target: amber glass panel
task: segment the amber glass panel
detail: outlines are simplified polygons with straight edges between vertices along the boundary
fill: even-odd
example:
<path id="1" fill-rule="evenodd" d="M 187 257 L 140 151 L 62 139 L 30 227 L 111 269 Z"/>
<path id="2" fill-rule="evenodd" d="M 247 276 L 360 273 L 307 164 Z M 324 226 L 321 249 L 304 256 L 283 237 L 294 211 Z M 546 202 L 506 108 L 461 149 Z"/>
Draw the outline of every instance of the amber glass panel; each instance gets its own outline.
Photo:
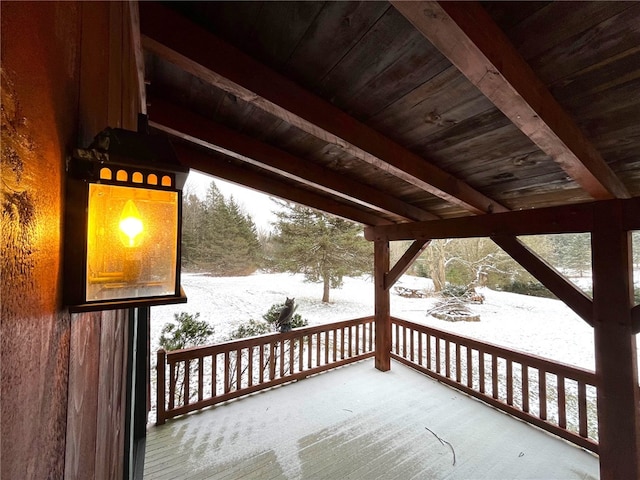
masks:
<path id="1" fill-rule="evenodd" d="M 173 295 L 177 294 L 176 289 L 177 238 L 178 230 L 178 192 L 98 184 L 89 184 L 89 215 L 88 220 L 86 302 L 118 299 L 126 299 Z"/>

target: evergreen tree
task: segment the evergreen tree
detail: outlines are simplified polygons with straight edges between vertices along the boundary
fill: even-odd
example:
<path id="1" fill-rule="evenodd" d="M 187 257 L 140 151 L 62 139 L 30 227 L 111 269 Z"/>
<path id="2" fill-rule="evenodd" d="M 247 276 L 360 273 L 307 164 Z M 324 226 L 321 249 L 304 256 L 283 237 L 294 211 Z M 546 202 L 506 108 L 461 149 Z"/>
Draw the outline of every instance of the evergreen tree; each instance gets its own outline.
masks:
<path id="1" fill-rule="evenodd" d="M 287 203 L 281 203 L 282 209 L 276 213 L 278 219 L 275 225 L 275 233 L 272 239 L 271 262 L 275 270 L 303 273 L 307 281 L 323 283 L 322 302 L 329 302 L 330 289 L 342 286 L 344 276 L 353 276 L 371 272 L 373 255 L 372 245 L 363 238 L 361 226 L 336 217 L 323 214 L 312 209 Z"/>
<path id="2" fill-rule="evenodd" d="M 205 200 L 201 201 L 194 195 L 189 195 L 183 203 L 183 260 L 185 267 L 208 271 L 214 275 L 246 275 L 256 270 L 261 260 L 261 247 L 255 225 L 249 215 L 244 214 L 239 206 L 232 197 L 227 201 L 215 184 L 211 182 Z"/>

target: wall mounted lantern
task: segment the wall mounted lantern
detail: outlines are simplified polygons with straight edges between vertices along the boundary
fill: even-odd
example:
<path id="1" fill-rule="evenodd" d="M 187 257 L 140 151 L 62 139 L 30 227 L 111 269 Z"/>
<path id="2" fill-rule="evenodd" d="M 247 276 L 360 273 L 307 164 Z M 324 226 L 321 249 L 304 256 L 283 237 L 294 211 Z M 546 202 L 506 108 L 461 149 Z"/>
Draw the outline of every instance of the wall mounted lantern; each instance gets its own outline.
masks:
<path id="1" fill-rule="evenodd" d="M 65 302 L 72 312 L 101 310 L 187 302 L 180 285 L 180 262 L 182 189 L 189 171 L 179 163 L 168 138 L 119 129 L 106 128 L 87 149 L 76 149 L 68 163 L 65 227 Z"/>

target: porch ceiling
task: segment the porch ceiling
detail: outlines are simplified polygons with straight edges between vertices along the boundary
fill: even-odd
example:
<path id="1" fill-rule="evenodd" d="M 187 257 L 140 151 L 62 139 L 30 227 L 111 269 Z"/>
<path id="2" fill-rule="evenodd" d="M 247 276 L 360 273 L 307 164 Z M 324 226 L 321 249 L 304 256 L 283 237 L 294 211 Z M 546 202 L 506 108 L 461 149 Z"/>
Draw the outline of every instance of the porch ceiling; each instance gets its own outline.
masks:
<path id="1" fill-rule="evenodd" d="M 175 137 L 180 160 L 192 168 L 371 226 L 579 203 L 597 199 L 640 196 L 640 4 L 633 2 L 484 2 L 480 4 L 383 2 L 178 2 L 168 5 L 140 2 L 140 20 L 150 125 Z"/>
<path id="2" fill-rule="evenodd" d="M 371 479 L 450 478 L 494 479 L 499 478 L 598 478 L 598 461 L 597 457 L 472 399 L 398 363 L 394 363 L 391 371 L 384 373 L 374 369 L 371 361 L 363 361 L 307 379 L 172 420 L 148 431 L 145 478 L 197 479 L 266 478 L 363 478 Z"/>

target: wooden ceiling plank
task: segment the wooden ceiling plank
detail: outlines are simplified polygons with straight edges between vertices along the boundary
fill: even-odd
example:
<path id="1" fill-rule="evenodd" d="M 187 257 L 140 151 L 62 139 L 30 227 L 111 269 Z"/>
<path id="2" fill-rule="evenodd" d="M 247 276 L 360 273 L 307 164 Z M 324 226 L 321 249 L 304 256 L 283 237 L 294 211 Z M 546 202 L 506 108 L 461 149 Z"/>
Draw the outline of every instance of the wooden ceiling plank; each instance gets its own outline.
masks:
<path id="1" fill-rule="evenodd" d="M 403 217 L 407 220 L 433 220 L 439 217 L 389 195 L 370 186 L 356 181 L 322 166 L 302 159 L 277 148 L 230 129 L 222 125 L 193 113 L 186 109 L 154 96 L 150 108 L 151 126 L 170 134 L 240 160 L 244 161 L 327 192 L 332 195 L 337 195 L 349 201 Z"/>
<path id="2" fill-rule="evenodd" d="M 430 241 L 425 239 L 414 241 L 400 259 L 396 263 L 392 269 L 385 276 L 385 288 L 386 290 L 390 289 L 429 245 Z"/>
<path id="3" fill-rule="evenodd" d="M 517 262 L 591 326 L 593 326 L 593 305 L 591 299 L 583 292 L 558 272 L 544 260 L 532 251 L 517 238 L 512 236 L 492 236 L 491 239 Z"/>
<path id="4" fill-rule="evenodd" d="M 181 164 L 195 170 L 238 184 L 245 186 L 276 197 L 322 211 L 352 221 L 366 225 L 388 225 L 392 222 L 345 204 L 310 191 L 294 188 L 289 184 L 248 169 L 243 168 L 228 161 L 221 161 L 220 157 L 210 154 L 181 142 L 173 142 L 173 146 Z"/>
<path id="5" fill-rule="evenodd" d="M 505 207 L 376 131 L 361 123 L 322 99 L 312 94 L 186 19 L 174 14 L 164 6 L 149 2 L 142 2 L 140 6 L 144 49 L 162 57 L 201 79 L 238 97 L 329 143 L 336 144 L 355 157 L 390 173 L 407 182 L 476 214 L 507 211 Z"/>
<path id="6" fill-rule="evenodd" d="M 598 151 L 585 136 L 572 118 L 559 104 L 483 8 L 475 2 L 407 2 L 397 0 L 390 2 L 433 44 L 486 96 L 519 128 L 537 145 L 550 156 L 595 199 L 626 198 L 631 197 L 625 186 L 606 163 Z"/>

